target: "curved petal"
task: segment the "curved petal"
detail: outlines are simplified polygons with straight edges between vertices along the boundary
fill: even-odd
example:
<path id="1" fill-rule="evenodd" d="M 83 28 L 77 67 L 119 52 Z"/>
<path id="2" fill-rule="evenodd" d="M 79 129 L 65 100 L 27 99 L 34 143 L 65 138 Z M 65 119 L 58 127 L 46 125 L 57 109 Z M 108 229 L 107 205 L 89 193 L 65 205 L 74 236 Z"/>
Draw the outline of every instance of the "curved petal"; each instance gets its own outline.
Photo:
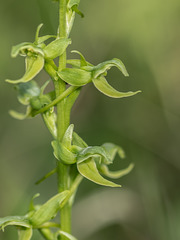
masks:
<path id="1" fill-rule="evenodd" d="M 32 109 L 29 105 L 26 110 L 26 113 L 22 114 L 24 113 L 20 113 L 13 110 L 10 110 L 9 113 L 12 117 L 19 120 L 23 120 L 29 117 L 31 117 L 31 115 Z"/>
<path id="2" fill-rule="evenodd" d="M 132 162 L 128 167 L 122 170 L 116 171 L 110 171 L 106 165 L 101 165 L 99 169 L 101 173 L 107 177 L 114 179 L 117 179 L 123 177 L 125 175 L 126 175 L 131 172 L 134 167 L 134 165 Z"/>
<path id="3" fill-rule="evenodd" d="M 32 232 L 32 228 L 19 228 L 18 231 L 18 240 L 30 240 L 32 236 L 33 230 Z"/>
<path id="4" fill-rule="evenodd" d="M 77 50 L 74 50 L 70 52 L 73 53 L 77 53 L 80 57 L 80 67 L 89 65 L 89 64 L 85 59 L 83 55 L 78 51 Z"/>
<path id="5" fill-rule="evenodd" d="M 100 175 L 96 166 L 96 165 L 95 161 L 91 158 L 87 160 L 79 163 L 77 163 L 77 167 L 80 174 L 91 181 L 97 184 L 105 186 L 114 187 L 121 187 L 121 185 L 116 184 L 108 180 L 107 180 Z"/>
<path id="6" fill-rule="evenodd" d="M 104 143 L 102 146 L 108 153 L 112 161 L 114 160 L 116 153 L 118 153 L 118 154 L 122 159 L 125 158 L 125 153 L 123 149 L 119 146 L 112 143 Z"/>
<path id="7" fill-rule="evenodd" d="M 100 77 L 96 79 L 94 78 L 92 81 L 94 85 L 99 91 L 108 96 L 114 98 L 120 98 L 132 96 L 142 91 L 131 92 L 133 91 L 125 92 L 120 92 L 115 89 L 110 85 L 108 83 L 105 78 L 101 76 L 102 77 Z"/>
<path id="8" fill-rule="evenodd" d="M 35 39 L 35 43 L 37 44 L 38 43 L 39 33 L 43 25 L 43 23 L 39 24 L 36 30 Z"/>
<path id="9" fill-rule="evenodd" d="M 13 83 L 11 84 L 23 83 L 27 82 L 33 79 L 42 69 L 44 65 L 44 57 L 42 55 L 38 54 L 39 55 L 29 57 L 28 55 L 27 60 L 27 68 L 25 73 L 23 77 L 17 80 L 11 80 L 7 79 L 6 82 Z"/>
<path id="10" fill-rule="evenodd" d="M 35 45 L 31 43 L 27 42 L 24 42 L 12 47 L 11 55 L 13 58 L 17 56 L 19 54 L 23 56 L 26 56 L 28 52 L 36 54 L 40 54 L 44 56 L 43 50 Z"/>
<path id="11" fill-rule="evenodd" d="M 104 158 L 107 164 L 112 163 L 111 159 L 110 159 L 109 155 L 105 150 L 103 147 L 97 146 L 90 146 L 86 148 L 85 148 L 78 153 L 77 158 L 77 162 L 80 163 L 90 158 L 95 158 L 99 159 L 100 157 L 100 161 L 101 163 L 101 158 Z"/>
<path id="12" fill-rule="evenodd" d="M 122 72 L 124 76 L 129 76 L 129 75 L 126 69 L 124 63 L 123 65 L 122 61 L 116 58 L 111 59 L 113 60 L 109 60 L 101 63 L 94 67 L 93 77 L 96 78 L 100 75 L 103 74 L 112 67 L 114 66 L 116 67 Z"/>
<path id="13" fill-rule="evenodd" d="M 0 229 L 2 229 L 2 230 L 7 226 L 11 225 L 20 226 L 28 228 L 32 227 L 31 226 L 28 220 L 29 219 L 27 219 L 23 216 L 7 216 L 9 217 L 0 218 Z"/>

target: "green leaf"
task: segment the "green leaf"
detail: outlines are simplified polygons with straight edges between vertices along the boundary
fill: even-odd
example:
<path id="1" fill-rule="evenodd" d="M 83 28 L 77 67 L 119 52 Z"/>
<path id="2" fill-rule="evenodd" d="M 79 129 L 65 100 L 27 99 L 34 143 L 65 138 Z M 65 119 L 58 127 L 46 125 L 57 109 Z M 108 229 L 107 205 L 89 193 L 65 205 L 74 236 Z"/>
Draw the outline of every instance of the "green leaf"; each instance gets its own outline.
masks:
<path id="1" fill-rule="evenodd" d="M 77 158 L 77 162 L 79 163 L 84 161 L 88 159 L 93 157 L 97 157 L 101 159 L 103 157 L 107 163 L 112 163 L 112 162 L 108 154 L 103 147 L 97 146 L 92 146 L 94 147 L 89 147 L 85 148 L 78 153 Z"/>
<path id="2" fill-rule="evenodd" d="M 132 96 L 142 91 L 130 92 L 132 91 L 126 92 L 120 92 L 115 89 L 110 85 L 108 83 L 105 78 L 101 76 L 102 77 L 96 78 L 98 79 L 93 79 L 92 81 L 94 85 L 99 91 L 108 96 L 114 98 L 120 98 Z"/>
<path id="3" fill-rule="evenodd" d="M 63 53 L 69 44 L 71 44 L 71 39 L 63 38 L 59 38 L 61 39 L 57 39 L 53 41 L 44 48 L 43 50 L 46 58 L 51 59 L 53 59 L 63 54 Z"/>
<path id="4" fill-rule="evenodd" d="M 95 78 L 96 78 L 100 75 L 103 74 L 112 67 L 114 66 L 118 68 L 123 74 L 125 76 L 129 76 L 129 75 L 124 65 L 121 60 L 120 60 L 116 58 L 114 58 L 114 59 L 106 61 L 102 63 L 101 63 L 94 67 L 93 76 Z"/>
<path id="5" fill-rule="evenodd" d="M 88 146 L 86 143 L 77 133 L 73 132 L 73 145 L 76 145 L 82 148 L 87 148 Z"/>
<path id="6" fill-rule="evenodd" d="M 108 180 L 107 180 L 100 175 L 96 166 L 95 161 L 91 158 L 88 159 L 88 160 L 80 162 L 77 162 L 77 167 L 80 174 L 91 181 L 97 184 L 105 186 L 114 187 L 121 187 L 121 185 L 116 184 Z"/>
<path id="7" fill-rule="evenodd" d="M 85 85 L 91 81 L 91 72 L 86 71 L 81 69 L 70 68 L 66 68 L 62 70 L 63 71 L 58 72 L 59 77 L 63 80 L 69 84 L 73 86 L 81 86 Z"/>
<path id="8" fill-rule="evenodd" d="M 120 178 L 126 175 L 131 172 L 134 167 L 134 164 L 131 163 L 128 167 L 122 170 L 114 171 L 110 171 L 106 165 L 101 165 L 99 169 L 101 173 L 107 177 L 111 178 L 116 179 Z"/>
<path id="9" fill-rule="evenodd" d="M 19 120 L 23 120 L 29 117 L 31 117 L 32 109 L 29 105 L 26 110 L 26 113 L 25 114 L 17 112 L 13 110 L 10 110 L 9 113 L 12 117 Z"/>
<path id="10" fill-rule="evenodd" d="M 104 143 L 102 146 L 108 153 L 112 161 L 114 160 L 116 154 L 118 153 L 118 154 L 122 159 L 125 158 L 125 153 L 123 149 L 119 146 L 112 143 Z"/>
<path id="11" fill-rule="evenodd" d="M 10 225 L 19 226 L 25 227 L 27 228 L 31 228 L 31 226 L 28 220 L 29 219 L 27 219 L 23 216 L 7 216 L 9 217 L 0 218 L 0 229 L 4 230 L 5 227 Z"/>
<path id="12" fill-rule="evenodd" d="M 35 96 L 38 96 L 40 93 L 40 89 L 35 81 L 32 80 L 32 81 L 25 83 L 19 83 L 16 88 L 17 88 L 18 92 L 18 96 L 17 96 L 20 103 L 22 103 L 24 105 L 28 105 L 30 103 L 30 99 Z"/>
<path id="13" fill-rule="evenodd" d="M 55 140 L 51 142 L 52 146 L 54 150 L 54 155 L 57 159 L 61 161 L 61 160 L 66 164 L 72 164 L 76 162 L 76 155 L 66 148 L 63 144 L 58 141 Z"/>
<path id="14" fill-rule="evenodd" d="M 69 194 L 69 191 L 64 191 L 54 196 L 50 199 L 44 204 L 36 211 L 35 211 L 33 215 L 29 220 L 34 227 L 35 227 L 39 226 L 55 217 L 55 216 L 60 208 L 61 206 L 61 204 L 66 198 Z"/>
<path id="15" fill-rule="evenodd" d="M 18 229 L 18 240 L 30 240 L 32 236 L 33 230 L 32 232 L 32 228 L 22 228 L 22 227 Z"/>
<path id="16" fill-rule="evenodd" d="M 19 79 L 14 81 L 15 80 L 11 80 L 7 79 L 6 82 L 8 82 L 14 84 L 27 82 L 33 79 L 42 69 L 44 65 L 44 60 L 43 56 L 39 54 L 39 55 L 29 57 L 28 55 L 27 57 L 27 61 L 30 61 L 30 64 L 27 64 L 27 68 L 25 73 L 23 77 Z"/>
<path id="17" fill-rule="evenodd" d="M 57 239 L 58 235 L 61 235 L 66 237 L 66 239 L 73 240 L 77 240 L 77 238 L 76 238 L 70 234 L 61 230 L 56 233 L 56 237 Z"/>
<path id="18" fill-rule="evenodd" d="M 73 124 L 69 125 L 69 126 L 66 131 L 64 135 L 62 140 L 62 144 L 68 149 L 70 150 L 71 148 L 72 136 L 74 128 L 74 124 Z"/>
<path id="19" fill-rule="evenodd" d="M 42 115 L 44 121 L 47 127 L 54 138 L 58 137 L 57 136 L 57 125 L 56 127 L 57 117 L 55 111 L 54 113 L 54 108 L 50 108 L 49 110 L 44 112 Z"/>

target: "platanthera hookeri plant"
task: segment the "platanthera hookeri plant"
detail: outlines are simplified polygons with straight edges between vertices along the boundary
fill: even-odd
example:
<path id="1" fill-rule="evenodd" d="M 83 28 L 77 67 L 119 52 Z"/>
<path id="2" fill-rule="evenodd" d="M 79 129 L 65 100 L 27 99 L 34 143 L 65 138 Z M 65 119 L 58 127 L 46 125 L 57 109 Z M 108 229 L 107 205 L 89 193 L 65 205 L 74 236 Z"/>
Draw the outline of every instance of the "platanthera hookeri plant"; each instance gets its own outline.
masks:
<path id="1" fill-rule="evenodd" d="M 76 50 L 72 51 L 75 58 L 71 58 L 67 59 L 66 54 L 68 47 L 71 43 L 70 34 L 76 14 L 79 14 L 83 18 L 83 14 L 79 9 L 80 0 L 56 0 L 59 11 L 59 25 L 57 31 L 57 35 L 47 35 L 43 36 L 39 33 L 44 24 L 39 25 L 36 30 L 34 42 L 23 42 L 13 47 L 11 54 L 13 58 L 19 55 L 25 58 L 25 63 L 26 67 L 24 75 L 19 80 L 5 80 L 9 83 L 14 85 L 17 91 L 17 97 L 20 103 L 26 106 L 26 113 L 21 113 L 11 110 L 10 113 L 14 118 L 21 120 L 28 118 L 32 118 L 40 114 L 52 136 L 52 149 L 57 162 L 57 166 L 41 179 L 37 183 L 42 181 L 53 174 L 57 174 L 58 184 L 57 194 L 41 205 L 34 205 L 33 200 L 39 195 L 35 195 L 32 200 L 28 212 L 23 216 L 12 216 L 0 218 L 0 227 L 3 231 L 7 225 L 13 225 L 17 227 L 19 240 L 30 240 L 33 234 L 33 230 L 36 229 L 40 232 L 44 239 L 51 240 L 55 240 L 59 239 L 64 240 L 75 240 L 71 233 L 71 211 L 76 191 L 84 177 L 97 184 L 110 187 L 122 187 L 108 178 L 117 179 L 127 174 L 134 168 L 132 163 L 125 169 L 121 169 L 113 172 L 108 169 L 109 165 L 113 163 L 114 157 L 118 154 L 120 158 L 124 158 L 125 154 L 122 148 L 112 143 L 105 143 L 100 146 L 90 146 L 79 136 L 70 120 L 70 116 L 71 110 L 83 87 L 87 84 L 93 84 L 95 88 L 105 95 L 112 98 L 121 98 L 133 96 L 141 91 L 121 92 L 113 88 L 106 79 L 107 72 L 113 67 L 117 67 L 124 76 L 128 76 L 128 72 L 121 60 L 114 58 L 98 64 L 94 65 L 86 60 L 82 53 Z M 38 82 L 38 75 L 44 69 L 51 79 L 41 86 Z M 45 89 L 51 80 L 54 88 L 52 92 L 45 93 Z M 55 223 L 54 218 L 60 210 L 60 221 Z"/>

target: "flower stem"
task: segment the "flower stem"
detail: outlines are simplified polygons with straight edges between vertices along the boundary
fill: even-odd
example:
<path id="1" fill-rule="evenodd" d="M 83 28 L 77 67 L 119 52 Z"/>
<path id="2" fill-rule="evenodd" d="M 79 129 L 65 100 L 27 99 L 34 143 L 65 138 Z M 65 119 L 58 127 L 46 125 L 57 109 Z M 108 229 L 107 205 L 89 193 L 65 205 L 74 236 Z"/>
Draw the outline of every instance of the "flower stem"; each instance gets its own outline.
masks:
<path id="1" fill-rule="evenodd" d="M 70 122 L 70 117 L 69 115 L 69 119 L 65 121 L 65 108 L 64 99 L 57 104 L 57 138 L 60 142 Z M 69 189 L 69 167 L 59 161 L 57 163 L 58 186 L 58 192 L 62 192 Z M 64 207 L 61 210 L 60 216 L 61 230 L 65 232 L 71 233 L 71 208 L 69 204 L 70 203 L 66 203 Z M 66 14 L 67 0 L 59 0 L 59 35 L 60 39 L 61 37 L 66 38 Z M 66 85 L 64 81 L 60 79 L 56 82 L 55 81 L 55 86 L 56 98 L 62 94 L 66 91 Z M 66 50 L 59 58 L 59 64 L 58 71 L 60 71 L 64 68 L 66 67 Z M 67 240 L 66 236 L 61 236 L 61 240 Z"/>
<path id="2" fill-rule="evenodd" d="M 34 116 L 38 114 L 42 113 L 46 111 L 50 108 L 56 105 L 61 101 L 64 99 L 70 94 L 75 91 L 78 87 L 76 86 L 71 86 L 68 88 L 58 96 L 49 104 L 39 110 L 34 112 L 33 115 Z"/>

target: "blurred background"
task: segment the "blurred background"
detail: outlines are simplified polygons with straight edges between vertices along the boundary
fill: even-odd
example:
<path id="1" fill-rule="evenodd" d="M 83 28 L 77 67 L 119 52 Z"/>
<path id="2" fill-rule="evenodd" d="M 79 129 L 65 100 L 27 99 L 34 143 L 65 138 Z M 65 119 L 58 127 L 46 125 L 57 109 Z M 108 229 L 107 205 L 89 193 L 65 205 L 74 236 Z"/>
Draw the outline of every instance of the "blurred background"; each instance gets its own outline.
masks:
<path id="1" fill-rule="evenodd" d="M 180 83 L 180 1 L 144 0 L 81 0 L 80 9 L 85 15 L 84 20 L 77 16 L 71 35 L 73 41 L 68 51 L 68 57 L 77 57 L 69 52 L 75 49 L 83 53 L 87 60 L 94 64 L 116 57 L 121 59 L 127 67 L 130 77 L 126 78 L 115 68 L 108 72 L 108 81 L 119 91 L 142 90 L 141 94 L 125 99 L 111 99 L 100 93 L 90 84 L 84 88 L 72 112 L 72 121 L 75 125 L 75 129 L 89 145 L 100 145 L 105 142 L 113 142 L 123 147 L 126 153 L 126 160 L 116 159 L 112 169 L 118 169 L 126 167 L 131 162 L 135 162 L 135 168 L 130 174 L 116 181 L 123 185 L 122 189 L 113 189 L 97 186 L 85 179 L 79 188 L 73 211 L 73 233 L 80 240 L 176 240 L 180 239 L 180 194 L 179 190 L 180 176 L 180 99 L 179 95 Z M 9 116 L 8 112 L 11 108 L 20 111 L 25 111 L 18 102 L 13 86 L 4 82 L 5 78 L 18 79 L 24 72 L 24 58 L 20 57 L 12 60 L 10 53 L 12 46 L 25 41 L 34 41 L 35 29 L 40 23 L 44 23 L 42 34 L 56 34 L 58 17 L 57 4 L 47 0 L 16 1 L 10 0 L 0 2 L 0 136 L 0 217 L 11 215 L 24 215 L 32 196 L 39 191 L 41 195 L 35 202 L 42 203 L 56 193 L 56 176 L 52 177 L 37 186 L 33 183 L 53 168 L 55 164 L 50 143 L 51 137 L 43 124 L 41 117 L 23 121 L 15 120 Z M 5 240 L 17 239 L 15 227 L 8 227 L 4 233 L 0 232 L 0 239 Z M 37 78 L 44 81 L 49 77 L 44 73 L 40 73 Z M 36 232 L 32 240 L 42 239 Z"/>

